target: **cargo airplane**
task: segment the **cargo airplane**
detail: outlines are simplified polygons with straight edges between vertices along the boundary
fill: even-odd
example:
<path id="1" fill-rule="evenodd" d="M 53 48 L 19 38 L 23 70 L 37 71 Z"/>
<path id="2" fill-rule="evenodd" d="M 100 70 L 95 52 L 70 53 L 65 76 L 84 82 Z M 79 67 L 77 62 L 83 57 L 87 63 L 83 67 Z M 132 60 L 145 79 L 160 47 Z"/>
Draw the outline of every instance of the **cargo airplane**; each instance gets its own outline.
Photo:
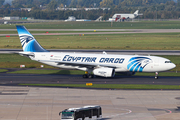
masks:
<path id="1" fill-rule="evenodd" d="M 122 21 L 129 19 L 133 19 L 138 16 L 143 14 L 138 14 L 139 10 L 137 10 L 132 14 L 124 14 L 118 13 L 120 14 L 114 14 L 112 18 L 113 21 L 123 20 Z"/>
<path id="2" fill-rule="evenodd" d="M 157 73 L 160 72 L 170 70 L 176 67 L 177 66 L 168 59 L 161 57 L 153 56 L 149 56 L 127 55 L 120 55 L 106 54 L 105 52 L 101 54 L 76 53 L 62 52 L 50 52 L 45 49 L 41 46 L 27 29 L 23 26 L 16 26 L 20 39 L 21 44 L 23 49 L 23 52 L 19 52 L 20 55 L 29 57 L 32 61 L 33 60 L 52 66 L 60 68 L 71 69 L 75 69 L 85 71 L 84 78 L 91 78 L 95 76 L 93 75 L 104 77 L 114 77 L 116 72 L 120 72 L 129 73 L 133 74 L 137 72 L 155 72 L 156 74 L 155 76 L 156 80 L 158 78 L 158 74 Z"/>

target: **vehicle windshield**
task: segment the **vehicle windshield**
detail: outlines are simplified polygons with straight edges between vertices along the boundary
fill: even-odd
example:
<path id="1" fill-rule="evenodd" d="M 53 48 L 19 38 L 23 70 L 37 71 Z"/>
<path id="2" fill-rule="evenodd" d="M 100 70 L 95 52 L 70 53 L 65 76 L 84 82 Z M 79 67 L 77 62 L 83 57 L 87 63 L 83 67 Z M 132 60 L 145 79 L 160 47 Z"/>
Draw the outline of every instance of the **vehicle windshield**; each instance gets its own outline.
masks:
<path id="1" fill-rule="evenodd" d="M 62 112 L 62 118 L 73 118 L 73 114 L 75 113 L 71 112 Z"/>

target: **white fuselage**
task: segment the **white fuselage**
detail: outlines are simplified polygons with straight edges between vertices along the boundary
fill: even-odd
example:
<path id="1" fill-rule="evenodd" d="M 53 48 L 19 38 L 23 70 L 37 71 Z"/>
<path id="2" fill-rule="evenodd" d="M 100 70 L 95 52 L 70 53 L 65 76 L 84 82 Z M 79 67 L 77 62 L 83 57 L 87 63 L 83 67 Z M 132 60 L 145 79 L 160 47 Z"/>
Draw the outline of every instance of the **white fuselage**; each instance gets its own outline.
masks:
<path id="1" fill-rule="evenodd" d="M 112 18 L 115 19 L 117 18 L 122 19 L 133 19 L 137 16 L 134 14 L 114 14 Z"/>
<path id="2" fill-rule="evenodd" d="M 106 54 L 104 51 L 103 54 L 98 54 L 76 53 L 67 53 L 49 52 L 42 47 L 30 33 L 24 26 L 21 26 L 17 25 L 16 27 L 17 29 L 21 44 L 24 52 L 20 52 L 19 54 L 23 56 L 27 56 L 33 60 L 49 65 L 56 67 L 70 69 L 76 69 L 86 71 L 86 74 L 83 75 L 83 78 L 91 78 L 95 75 L 103 77 L 114 77 L 116 71 L 117 72 L 129 72 L 134 74 L 136 72 L 157 72 L 166 71 L 174 68 L 176 65 L 172 63 L 168 59 L 160 57 L 152 56 L 146 56 L 124 55 L 114 55 Z M 133 14 L 138 14 L 138 9 L 137 11 Z"/>
<path id="3" fill-rule="evenodd" d="M 48 52 L 34 52 L 34 57 L 30 56 L 31 59 L 42 63 L 56 67 L 62 68 L 73 69 L 77 69 L 85 71 L 87 71 L 87 67 L 90 66 L 96 66 L 96 68 L 101 67 L 107 67 L 114 68 L 115 70 L 115 72 L 129 72 L 127 71 L 136 72 L 157 72 L 166 71 L 172 69 L 176 66 L 175 64 L 170 62 L 171 61 L 165 58 L 154 56 L 147 56 L 127 55 L 119 55 L 99 54 L 93 54 L 73 53 L 68 53 Z M 24 54 L 25 54 L 25 52 L 21 52 Z M 74 62 L 75 64 L 75 65 L 73 64 Z"/>

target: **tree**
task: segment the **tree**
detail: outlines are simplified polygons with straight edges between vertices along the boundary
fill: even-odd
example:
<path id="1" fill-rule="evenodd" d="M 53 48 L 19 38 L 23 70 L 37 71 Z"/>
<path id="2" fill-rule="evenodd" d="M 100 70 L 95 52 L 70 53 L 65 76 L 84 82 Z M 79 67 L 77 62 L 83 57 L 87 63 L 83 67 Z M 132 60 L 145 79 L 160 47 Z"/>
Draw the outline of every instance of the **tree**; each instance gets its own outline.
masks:
<path id="1" fill-rule="evenodd" d="M 62 4 L 59 5 L 60 8 L 64 8 L 64 5 Z"/>
<path id="2" fill-rule="evenodd" d="M 100 2 L 100 6 L 103 7 L 113 7 L 114 3 L 113 5 L 113 0 L 102 0 L 104 1 Z"/>
<path id="3" fill-rule="evenodd" d="M 58 4 L 60 4 L 67 5 L 68 1 L 69 0 L 57 0 Z"/>
<path id="4" fill-rule="evenodd" d="M 10 8 L 12 6 L 10 4 L 6 4 L 5 3 L 4 8 Z"/>
<path id="5" fill-rule="evenodd" d="M 77 0 L 71 0 L 70 6 L 72 7 L 76 7 L 77 3 Z"/>
<path id="6" fill-rule="evenodd" d="M 0 8 L 2 6 L 5 0 L 0 0 Z"/>
<path id="7" fill-rule="evenodd" d="M 48 5 L 48 9 L 51 10 L 55 10 L 57 8 L 58 4 L 56 0 L 52 0 Z"/>
<path id="8" fill-rule="evenodd" d="M 10 10 L 8 9 L 6 9 L 4 13 L 6 14 L 4 15 L 9 15 L 10 14 Z"/>
<path id="9" fill-rule="evenodd" d="M 41 5 L 49 4 L 51 1 L 52 0 L 41 0 L 39 1 Z"/>
<path id="10" fill-rule="evenodd" d="M 36 4 L 35 4 L 36 3 L 36 0 L 35 1 L 34 0 L 14 0 L 12 1 L 12 4 L 15 8 L 19 8 L 20 6 L 27 7 L 29 4 L 30 6 L 36 6 Z M 34 3 L 35 2 L 35 3 Z"/>
<path id="11" fill-rule="evenodd" d="M 2 9 L 0 9 L 0 17 L 3 17 L 4 13 L 4 10 Z"/>

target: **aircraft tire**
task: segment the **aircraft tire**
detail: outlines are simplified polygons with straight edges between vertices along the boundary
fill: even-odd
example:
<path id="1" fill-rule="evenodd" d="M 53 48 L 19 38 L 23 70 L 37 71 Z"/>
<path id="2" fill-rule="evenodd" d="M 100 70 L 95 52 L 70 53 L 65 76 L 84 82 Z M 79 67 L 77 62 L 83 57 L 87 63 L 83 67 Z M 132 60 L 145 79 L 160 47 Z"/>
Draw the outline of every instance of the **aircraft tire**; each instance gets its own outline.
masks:
<path id="1" fill-rule="evenodd" d="M 85 74 L 84 73 L 83 78 L 88 78 L 88 76 L 89 75 Z"/>
<path id="2" fill-rule="evenodd" d="M 90 78 L 94 78 L 94 76 L 95 75 L 91 74 L 87 77 Z"/>

